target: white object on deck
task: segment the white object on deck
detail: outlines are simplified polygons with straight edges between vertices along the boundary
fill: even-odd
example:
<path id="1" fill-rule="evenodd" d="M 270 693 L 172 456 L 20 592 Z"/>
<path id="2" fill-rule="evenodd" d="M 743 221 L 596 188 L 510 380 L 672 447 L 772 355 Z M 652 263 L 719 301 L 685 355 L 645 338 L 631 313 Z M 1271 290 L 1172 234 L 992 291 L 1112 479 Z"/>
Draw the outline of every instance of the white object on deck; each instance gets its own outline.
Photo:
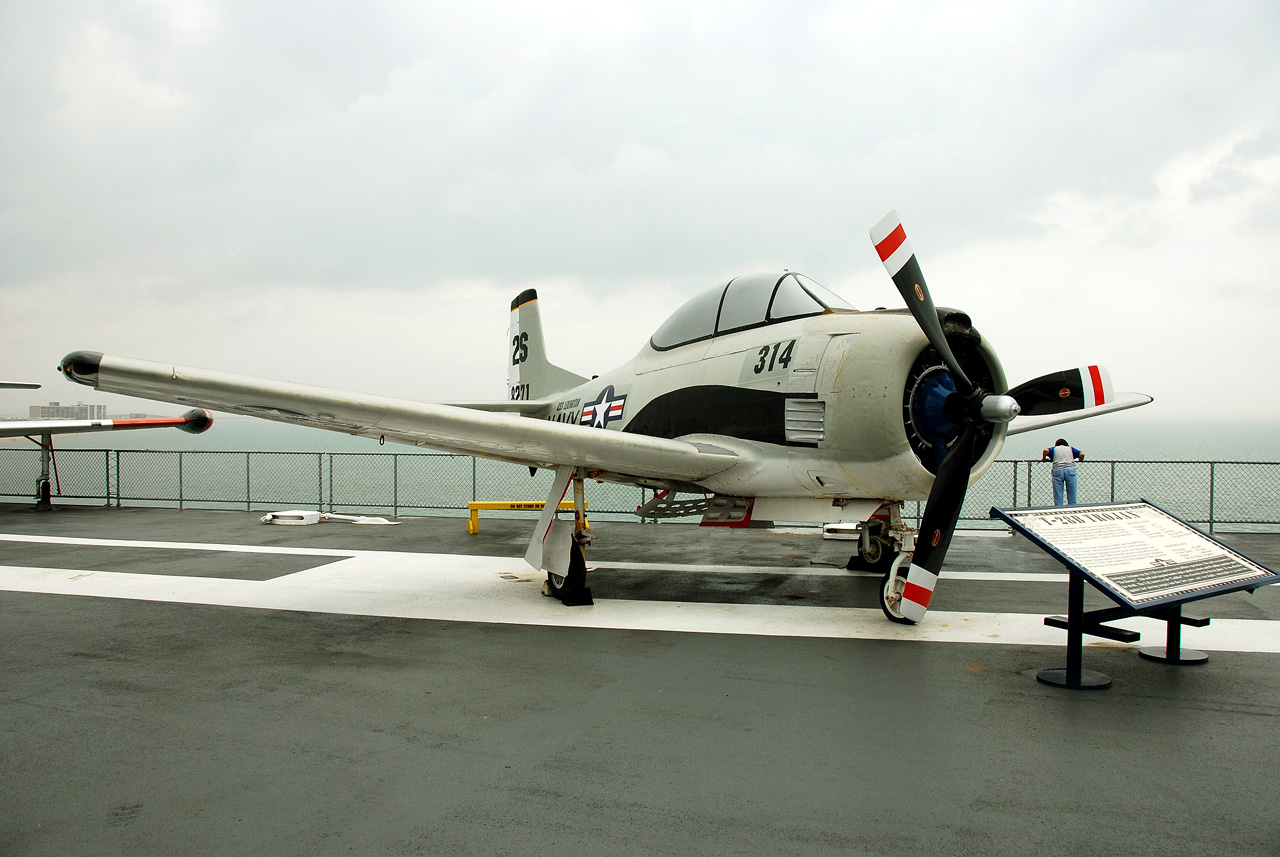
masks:
<path id="1" fill-rule="evenodd" d="M 320 512 L 307 510 L 290 510 L 268 513 L 259 520 L 265 524 L 292 525 L 309 525 L 318 523 L 322 521 L 337 520 L 363 525 L 396 525 L 401 522 L 393 522 L 381 517 L 355 516 Z"/>
<path id="2" fill-rule="evenodd" d="M 265 524 L 296 525 L 308 525 L 318 523 L 321 519 L 321 513 L 317 511 L 299 510 L 291 510 L 287 511 L 273 512 L 262 517 L 260 521 Z"/>

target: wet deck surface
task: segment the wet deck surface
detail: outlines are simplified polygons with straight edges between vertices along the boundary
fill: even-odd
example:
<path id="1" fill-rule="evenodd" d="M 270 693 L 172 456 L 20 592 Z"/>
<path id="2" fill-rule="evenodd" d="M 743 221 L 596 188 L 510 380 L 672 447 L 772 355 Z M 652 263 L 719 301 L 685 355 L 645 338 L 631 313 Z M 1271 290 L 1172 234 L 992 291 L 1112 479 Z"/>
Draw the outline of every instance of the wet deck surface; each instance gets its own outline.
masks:
<path id="1" fill-rule="evenodd" d="M 533 521 L 482 518 L 480 535 L 467 536 L 464 519 L 407 519 L 397 527 L 261 526 L 258 513 L 69 507 L 45 513 L 0 505 L 0 774 L 0 854 L 982 854 L 1280 854 L 1280 826 L 1272 796 L 1280 752 L 1275 732 L 1280 706 L 1280 586 L 1198 602 L 1186 612 L 1214 618 L 1209 628 L 1184 631 L 1184 644 L 1211 651 L 1208 665 L 1178 668 L 1144 662 L 1133 647 L 1103 642 L 1085 649 L 1085 666 L 1114 678 L 1108 691 L 1068 692 L 1036 683 L 1036 670 L 1063 665 L 1065 634 L 1042 627 L 1043 615 L 1066 612 L 1063 569 L 1020 537 L 957 535 L 929 617 L 916 629 L 889 625 L 878 614 L 875 579 L 842 570 L 850 546 L 811 535 L 598 522 L 589 561 L 596 607 L 568 608 L 538 595 L 539 580 L 519 562 Z M 1280 567 L 1280 535 L 1237 535 L 1223 539 L 1271 568 Z M 1144 628 L 1143 646 L 1164 642 Z"/>

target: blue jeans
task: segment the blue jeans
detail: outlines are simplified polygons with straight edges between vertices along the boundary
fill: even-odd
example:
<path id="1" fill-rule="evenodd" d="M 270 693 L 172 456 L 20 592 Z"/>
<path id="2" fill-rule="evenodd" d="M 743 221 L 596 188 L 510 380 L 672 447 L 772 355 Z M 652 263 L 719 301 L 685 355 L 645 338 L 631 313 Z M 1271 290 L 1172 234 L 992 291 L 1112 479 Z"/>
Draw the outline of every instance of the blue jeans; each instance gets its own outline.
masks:
<path id="1" fill-rule="evenodd" d="M 1063 504 L 1064 485 L 1068 504 L 1075 505 L 1077 501 L 1077 470 L 1073 467 L 1066 469 L 1052 471 L 1052 482 L 1055 507 Z"/>

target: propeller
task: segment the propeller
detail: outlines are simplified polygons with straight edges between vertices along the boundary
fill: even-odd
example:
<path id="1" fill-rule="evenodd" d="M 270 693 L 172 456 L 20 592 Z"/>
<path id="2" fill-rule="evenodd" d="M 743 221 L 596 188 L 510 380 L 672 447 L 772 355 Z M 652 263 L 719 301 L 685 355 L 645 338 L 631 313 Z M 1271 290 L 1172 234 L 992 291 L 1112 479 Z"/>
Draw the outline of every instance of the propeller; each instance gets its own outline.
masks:
<path id="1" fill-rule="evenodd" d="M 929 421 L 935 434 L 930 440 L 941 457 L 921 521 L 916 544 L 895 613 L 890 619 L 917 624 L 926 613 L 966 495 L 977 438 L 988 424 L 1008 423 L 1020 414 L 1041 416 L 1105 404 L 1113 397 L 1108 372 L 1097 365 L 1047 374 L 1001 393 L 985 390 L 971 380 L 952 351 L 917 259 L 896 211 L 891 211 L 869 231 L 872 242 L 912 315 L 951 376 L 933 379 L 924 407 L 932 411 Z"/>

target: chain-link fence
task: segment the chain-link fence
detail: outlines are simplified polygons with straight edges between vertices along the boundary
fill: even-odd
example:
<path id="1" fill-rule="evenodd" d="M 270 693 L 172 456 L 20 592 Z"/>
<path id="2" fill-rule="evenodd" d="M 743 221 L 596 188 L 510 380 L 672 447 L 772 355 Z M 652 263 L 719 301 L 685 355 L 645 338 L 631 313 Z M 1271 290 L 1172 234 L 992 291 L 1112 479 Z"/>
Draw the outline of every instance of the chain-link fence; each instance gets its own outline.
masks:
<path id="1" fill-rule="evenodd" d="M 333 511 L 399 515 L 416 513 L 465 515 L 470 500 L 544 501 L 550 489 L 553 472 L 541 469 L 530 475 L 529 468 L 456 454 L 340 453 L 100 450 L 62 450 L 55 453 L 50 475 L 58 502 L 211 509 L 274 510 L 296 507 Z M 0 449 L 0 498 L 34 498 L 41 465 L 39 448 Z M 592 484 L 588 500 L 593 515 L 631 515 L 652 493 L 629 485 Z M 487 512 L 491 517 L 519 513 Z"/>
<path id="2" fill-rule="evenodd" d="M 224 509 L 275 510 L 293 507 L 396 515 L 419 513 L 464 515 L 468 500 L 544 500 L 550 488 L 552 471 L 540 470 L 531 476 L 527 467 L 454 454 L 62 450 L 54 458 L 55 495 L 62 502 Z M 1099 461 L 1078 464 L 1079 503 L 1148 500 L 1193 523 L 1215 529 L 1274 531 L 1280 527 L 1280 462 L 1218 461 Z M 969 527 L 1004 526 L 989 519 L 990 507 L 1017 508 L 1053 505 L 1049 464 L 1036 461 L 997 461 L 966 497 L 960 519 Z M 41 467 L 39 448 L 0 448 L 0 498 L 33 498 Z M 628 485 L 591 484 L 587 497 L 593 516 L 631 516 L 651 493 Z M 924 503 L 908 503 L 905 514 L 918 520 Z"/>

